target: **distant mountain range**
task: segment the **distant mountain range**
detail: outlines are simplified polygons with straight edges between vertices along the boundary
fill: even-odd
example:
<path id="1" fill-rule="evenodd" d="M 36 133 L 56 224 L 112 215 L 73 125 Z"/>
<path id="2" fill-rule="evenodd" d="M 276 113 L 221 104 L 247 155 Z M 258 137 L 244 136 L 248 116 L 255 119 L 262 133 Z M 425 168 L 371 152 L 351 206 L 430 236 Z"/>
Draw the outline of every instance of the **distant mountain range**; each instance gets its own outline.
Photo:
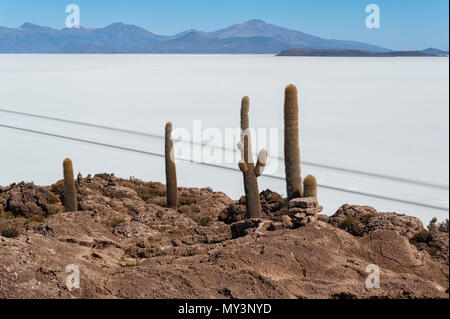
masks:
<path id="1" fill-rule="evenodd" d="M 17 28 L 0 27 L 0 53 L 223 53 L 236 54 L 251 53 L 255 54 L 270 53 L 274 54 L 289 48 L 340 50 L 358 50 L 370 52 L 390 52 L 391 50 L 374 45 L 360 42 L 330 39 L 326 39 L 266 23 L 260 20 L 250 20 L 246 22 L 212 32 L 205 32 L 194 30 L 190 30 L 171 36 L 157 35 L 137 26 L 115 23 L 102 28 L 95 29 L 91 28 L 66 29 L 58 30 L 29 23 L 24 24 Z"/>
<path id="2" fill-rule="evenodd" d="M 422 52 L 428 54 L 436 55 L 441 56 L 448 56 L 449 54 L 449 52 L 434 48 L 428 48 L 421 51 Z"/>
<path id="3" fill-rule="evenodd" d="M 420 51 L 400 51 L 378 52 L 370 52 L 359 50 L 340 50 L 318 49 L 291 48 L 284 50 L 276 56 L 319 56 L 342 57 L 429 57 L 444 56 L 448 56 L 448 52 L 432 48 L 428 48 Z"/>

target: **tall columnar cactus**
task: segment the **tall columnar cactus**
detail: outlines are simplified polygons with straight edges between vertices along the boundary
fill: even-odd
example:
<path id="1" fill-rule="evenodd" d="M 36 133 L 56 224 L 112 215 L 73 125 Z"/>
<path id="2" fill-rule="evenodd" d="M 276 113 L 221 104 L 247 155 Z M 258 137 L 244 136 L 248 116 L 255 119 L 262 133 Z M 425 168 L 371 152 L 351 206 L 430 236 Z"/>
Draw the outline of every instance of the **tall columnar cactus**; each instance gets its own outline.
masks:
<path id="1" fill-rule="evenodd" d="M 73 169 L 72 162 L 68 157 L 63 162 L 64 185 L 64 207 L 66 212 L 77 212 L 77 206 L 76 189 L 75 185 Z"/>
<path id="2" fill-rule="evenodd" d="M 241 152 L 242 158 L 239 162 L 239 167 L 243 174 L 244 182 L 244 187 L 246 196 L 247 218 L 256 218 L 261 217 L 261 208 L 257 178 L 262 174 L 266 164 L 268 155 L 266 150 L 262 150 L 259 152 L 258 159 L 256 166 L 254 165 L 252 153 L 251 139 L 249 125 L 249 118 L 248 114 L 249 110 L 249 97 L 243 97 L 241 104 L 241 141 L 237 144 Z"/>
<path id="3" fill-rule="evenodd" d="M 308 175 L 304 180 L 304 190 L 303 197 L 312 197 L 317 198 L 317 185 L 315 177 L 311 175 Z"/>
<path id="4" fill-rule="evenodd" d="M 166 180 L 166 190 L 167 204 L 168 206 L 176 209 L 178 200 L 178 196 L 177 181 L 174 154 L 173 142 L 171 134 L 172 134 L 172 122 L 167 122 L 165 128 L 165 158 Z"/>
<path id="5" fill-rule="evenodd" d="M 289 200 L 293 198 L 302 197 L 303 195 L 301 176 L 300 163 L 299 135 L 298 130 L 298 103 L 297 90 L 294 85 L 290 84 L 285 88 L 284 115 L 284 144 L 285 168 L 287 195 Z"/>

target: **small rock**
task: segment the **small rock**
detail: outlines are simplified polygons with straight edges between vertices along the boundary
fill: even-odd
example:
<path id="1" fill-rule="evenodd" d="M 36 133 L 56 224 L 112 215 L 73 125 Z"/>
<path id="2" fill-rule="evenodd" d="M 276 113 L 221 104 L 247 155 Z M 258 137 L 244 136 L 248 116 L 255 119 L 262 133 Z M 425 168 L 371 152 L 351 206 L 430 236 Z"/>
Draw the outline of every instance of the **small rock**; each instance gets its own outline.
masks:
<path id="1" fill-rule="evenodd" d="M 287 228 L 293 228 L 294 225 L 293 224 L 291 217 L 290 217 L 287 215 L 283 215 L 282 218 L 282 222 L 284 227 Z"/>
<path id="2" fill-rule="evenodd" d="M 329 216 L 321 214 L 319 214 L 315 217 L 317 217 L 317 219 L 323 222 L 328 223 L 329 221 Z"/>
<path id="3" fill-rule="evenodd" d="M 304 213 L 296 213 L 294 216 L 295 218 L 300 219 L 305 219 L 307 215 Z"/>
<path id="4" fill-rule="evenodd" d="M 294 215 L 292 219 L 293 222 L 296 226 L 301 227 L 306 225 L 307 219 L 305 218 L 307 218 L 306 214 L 302 213 L 298 213 Z"/>
<path id="5" fill-rule="evenodd" d="M 318 206 L 318 203 L 316 198 L 312 197 L 305 197 L 303 198 L 295 198 L 289 201 L 289 208 L 297 207 L 300 208 L 313 208 Z"/>
<path id="6" fill-rule="evenodd" d="M 269 231 L 273 231 L 278 230 L 283 228 L 283 223 L 279 222 L 271 222 L 268 228 Z"/>
<path id="7" fill-rule="evenodd" d="M 133 198 L 133 199 L 138 196 L 137 195 L 136 191 L 130 188 L 119 186 L 111 186 L 107 188 L 105 188 L 105 194 L 110 197 L 116 199 Z"/>
<path id="8" fill-rule="evenodd" d="M 261 222 L 263 222 L 263 220 L 261 219 L 255 218 L 253 219 L 249 219 L 237 222 L 232 224 L 230 227 L 232 235 L 232 238 L 237 238 L 245 236 L 248 232 L 247 229 L 256 228 L 258 227 Z"/>
<path id="9" fill-rule="evenodd" d="M 294 207 L 289 209 L 288 212 L 288 213 L 290 216 L 300 213 L 308 215 L 314 215 L 322 211 L 323 209 L 323 207 L 319 205 L 319 206 L 312 208 L 302 208 Z"/>
<path id="10" fill-rule="evenodd" d="M 306 219 L 307 223 L 309 223 L 317 221 L 316 217 L 313 215 L 308 215 Z"/>

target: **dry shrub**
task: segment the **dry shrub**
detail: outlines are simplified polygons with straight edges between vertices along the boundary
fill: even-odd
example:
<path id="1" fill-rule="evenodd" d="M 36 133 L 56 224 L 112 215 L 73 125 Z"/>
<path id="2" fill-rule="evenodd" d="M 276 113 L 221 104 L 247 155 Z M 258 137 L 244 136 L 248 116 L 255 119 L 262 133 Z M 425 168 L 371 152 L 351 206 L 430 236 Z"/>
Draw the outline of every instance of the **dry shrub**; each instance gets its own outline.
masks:
<path id="1" fill-rule="evenodd" d="M 439 224 L 438 229 L 441 232 L 449 233 L 449 219 L 446 219 L 445 221 Z"/>
<path id="2" fill-rule="evenodd" d="M 178 207 L 177 211 L 182 214 L 189 215 L 192 211 L 191 207 L 186 205 L 181 205 L 183 206 Z"/>
<path id="3" fill-rule="evenodd" d="M 351 228 L 354 223 L 355 222 L 353 217 L 349 216 L 347 216 L 344 221 L 344 225 L 348 228 Z"/>
<path id="4" fill-rule="evenodd" d="M 64 191 L 64 180 L 60 180 L 55 183 L 51 185 L 51 191 L 53 194 L 62 195 L 63 195 Z"/>
<path id="5" fill-rule="evenodd" d="M 191 205 L 197 203 L 197 200 L 193 197 L 189 195 L 181 195 L 178 201 L 179 205 Z"/>
<path id="6" fill-rule="evenodd" d="M 427 225 L 428 230 L 432 232 L 436 232 L 437 230 L 437 219 L 435 216 L 429 223 L 428 227 Z"/>
<path id="7" fill-rule="evenodd" d="M 3 219 L 14 219 L 15 217 L 13 213 L 9 211 L 3 211 L 5 212 L 1 212 L 0 217 Z"/>
<path id="8" fill-rule="evenodd" d="M 11 238 L 18 237 L 20 233 L 20 226 L 17 224 L 6 223 L 4 224 L 0 224 L 0 232 L 1 236 Z"/>
<path id="9" fill-rule="evenodd" d="M 430 231 L 424 230 L 422 230 L 420 231 L 411 237 L 410 242 L 414 244 L 422 243 L 426 243 L 427 244 L 432 241 L 432 235 Z"/>
<path id="10" fill-rule="evenodd" d="M 112 217 L 110 221 L 111 227 L 115 228 L 122 224 L 126 222 L 125 218 L 121 217 Z"/>
<path id="11" fill-rule="evenodd" d="M 206 226 L 212 222 L 212 219 L 208 216 L 203 216 L 198 218 L 198 223 L 203 226 Z"/>
<path id="12" fill-rule="evenodd" d="M 39 223 L 43 223 L 45 220 L 45 218 L 39 215 L 34 215 L 27 219 L 27 223 L 32 223 L 34 222 Z"/>
<path id="13" fill-rule="evenodd" d="M 48 194 L 47 202 L 50 204 L 55 204 L 59 202 L 59 199 L 54 193 L 50 192 L 49 196 Z"/>
<path id="14" fill-rule="evenodd" d="M 139 182 L 136 182 L 136 178 L 132 180 L 128 180 L 121 181 L 121 185 L 132 189 L 136 191 L 137 195 L 143 200 L 146 201 L 152 198 L 158 197 L 166 195 L 166 191 L 157 186 L 152 183 L 148 182 L 145 183 L 139 180 Z"/>

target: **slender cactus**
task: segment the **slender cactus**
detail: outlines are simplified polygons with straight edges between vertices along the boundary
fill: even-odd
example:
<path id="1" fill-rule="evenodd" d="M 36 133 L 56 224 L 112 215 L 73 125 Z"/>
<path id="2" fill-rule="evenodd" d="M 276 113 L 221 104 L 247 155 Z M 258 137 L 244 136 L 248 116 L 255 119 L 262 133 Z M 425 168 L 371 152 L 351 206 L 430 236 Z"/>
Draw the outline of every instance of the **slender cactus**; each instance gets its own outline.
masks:
<path id="1" fill-rule="evenodd" d="M 261 217 L 261 205 L 259 196 L 259 192 L 257 180 L 257 177 L 261 175 L 267 162 L 267 150 L 261 150 L 259 154 L 256 166 L 254 164 L 252 156 L 252 152 L 251 139 L 249 125 L 249 118 L 248 114 L 249 110 L 249 97 L 244 97 L 241 102 L 241 142 L 238 143 L 238 147 L 241 152 L 242 158 L 239 162 L 239 167 L 243 174 L 244 182 L 244 187 L 246 196 L 247 218 L 257 218 Z"/>
<path id="2" fill-rule="evenodd" d="M 165 158 L 166 180 L 166 184 L 167 192 L 166 190 L 167 204 L 168 206 L 176 209 L 178 200 L 178 192 L 177 185 L 176 170 L 174 156 L 173 142 L 171 134 L 172 132 L 172 122 L 167 122 L 165 128 Z"/>
<path id="3" fill-rule="evenodd" d="M 317 185 L 315 177 L 311 175 L 308 175 L 304 180 L 304 192 L 303 197 L 312 197 L 317 198 Z"/>
<path id="4" fill-rule="evenodd" d="M 287 194 L 289 200 L 293 198 L 302 197 L 303 195 L 301 176 L 300 163 L 299 135 L 298 130 L 298 103 L 297 90 L 294 85 L 290 84 L 285 88 L 284 115 L 284 142 L 285 164 L 285 170 Z"/>
<path id="5" fill-rule="evenodd" d="M 77 206 L 76 189 L 75 185 L 73 169 L 72 162 L 68 157 L 63 162 L 64 185 L 64 207 L 66 212 L 77 212 Z"/>

